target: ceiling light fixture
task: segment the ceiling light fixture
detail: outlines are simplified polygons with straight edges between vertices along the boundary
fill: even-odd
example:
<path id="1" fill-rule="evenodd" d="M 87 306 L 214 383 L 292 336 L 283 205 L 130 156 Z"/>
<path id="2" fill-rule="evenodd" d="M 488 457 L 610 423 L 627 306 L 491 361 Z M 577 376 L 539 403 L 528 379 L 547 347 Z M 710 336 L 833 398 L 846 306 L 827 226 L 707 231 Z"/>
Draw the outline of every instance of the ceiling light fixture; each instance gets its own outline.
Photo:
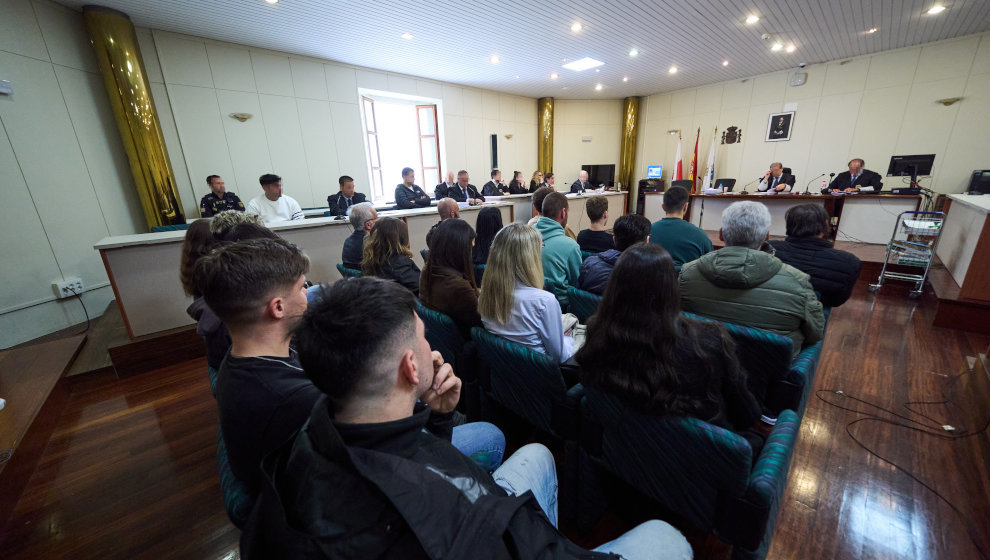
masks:
<path id="1" fill-rule="evenodd" d="M 629 51 L 629 55 L 630 57 L 634 57 L 638 56 L 639 52 L 636 48 L 634 48 Z"/>
<path id="2" fill-rule="evenodd" d="M 558 79 L 558 74 L 555 72 L 554 72 L 550 74 L 550 78 L 551 80 L 555 80 Z"/>
<path id="3" fill-rule="evenodd" d="M 572 32 L 576 33 L 581 31 L 583 28 L 582 24 L 578 22 L 576 22 L 572 24 L 570 28 Z"/>
<path id="4" fill-rule="evenodd" d="M 872 34 L 877 32 L 879 28 L 873 27 L 867 31 L 868 34 Z"/>
<path id="5" fill-rule="evenodd" d="M 401 36 L 401 38 L 408 40 L 413 39 L 414 36 L 410 33 L 406 32 L 408 33 L 403 33 Z"/>
<path id="6" fill-rule="evenodd" d="M 787 53 L 791 53 L 795 51 L 796 49 L 795 45 L 791 44 L 790 44 L 785 49 Z"/>
<path id="7" fill-rule="evenodd" d="M 729 61 L 728 60 L 724 60 L 722 63 L 722 67 L 723 65 L 724 67 L 729 65 Z"/>
<path id="8" fill-rule="evenodd" d="M 778 51 L 783 49 L 783 44 L 778 42 L 772 45 L 771 50 L 774 51 Z"/>
<path id="9" fill-rule="evenodd" d="M 934 15 L 940 13 L 946 9 L 943 5 L 935 5 L 927 11 L 927 14 L 932 15 Z"/>
<path id="10" fill-rule="evenodd" d="M 755 15 L 750 15 L 752 16 L 747 17 L 745 21 L 746 23 L 751 25 L 757 23 L 760 19 L 759 17 Z"/>
<path id="11" fill-rule="evenodd" d="M 265 0 L 266 2 L 267 3 L 271 5 L 277 4 L 280 1 L 278 0 Z"/>
<path id="12" fill-rule="evenodd" d="M 520 77 L 519 75 L 515 75 L 514 77 L 515 79 L 519 79 Z"/>
<path id="13" fill-rule="evenodd" d="M 603 89 L 603 85 L 600 83 L 596 85 L 595 88 L 596 91 L 600 91 Z"/>
<path id="14" fill-rule="evenodd" d="M 498 64 L 500 61 L 500 59 L 498 55 L 492 55 L 490 58 L 490 62 L 493 64 Z"/>
<path id="15" fill-rule="evenodd" d="M 562 65 L 564 68 L 575 71 L 581 71 L 602 66 L 604 62 L 587 57 Z"/>
<path id="16" fill-rule="evenodd" d="M 626 75 L 625 77 L 623 77 L 622 81 L 624 82 L 628 82 L 628 78 L 629 79 Z"/>
<path id="17" fill-rule="evenodd" d="M 668 71 L 669 74 L 675 74 L 678 72 L 678 68 L 675 66 L 671 66 Z"/>

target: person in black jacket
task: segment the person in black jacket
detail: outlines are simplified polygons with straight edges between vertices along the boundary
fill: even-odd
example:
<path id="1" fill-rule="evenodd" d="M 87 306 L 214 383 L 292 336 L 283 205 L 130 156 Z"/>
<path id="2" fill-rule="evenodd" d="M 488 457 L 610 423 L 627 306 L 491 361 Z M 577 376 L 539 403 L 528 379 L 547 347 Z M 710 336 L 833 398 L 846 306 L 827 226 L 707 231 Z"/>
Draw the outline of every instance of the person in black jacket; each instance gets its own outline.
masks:
<path id="1" fill-rule="evenodd" d="M 362 273 L 367 276 L 374 276 L 394 280 L 418 296 L 420 275 L 421 271 L 412 259 L 407 223 L 399 219 L 390 217 L 385 217 L 377 220 L 364 244 L 361 266 Z"/>
<path id="2" fill-rule="evenodd" d="M 395 198 L 396 206 L 400 209 L 408 209 L 426 207 L 431 206 L 431 198 L 419 186 L 414 184 L 415 174 L 412 168 L 407 167 L 402 170 L 403 183 L 398 184 L 395 190 Z"/>
<path id="3" fill-rule="evenodd" d="M 824 237 L 829 231 L 829 216 L 822 206 L 817 204 L 805 204 L 791 207 L 785 214 L 786 230 L 787 239 L 770 241 L 778 259 L 808 274 L 813 287 L 820 295 L 820 299 L 824 307 L 836 307 L 848 300 L 857 281 L 861 268 L 861 261 L 851 253 L 833 248 L 833 244 Z"/>
<path id="4" fill-rule="evenodd" d="M 510 194 L 510 189 L 504 182 L 503 184 L 500 170 L 495 169 L 491 171 L 491 180 L 483 186 L 482 194 L 486 196 L 500 196 Z"/>
<path id="5" fill-rule="evenodd" d="M 447 174 L 446 181 L 440 183 L 436 185 L 435 190 L 434 199 L 438 201 L 448 196 L 447 191 L 455 186 L 453 171 L 449 171 Z"/>
<path id="6" fill-rule="evenodd" d="M 625 250 L 613 270 L 597 313 L 588 320 L 585 345 L 574 355 L 581 368 L 581 382 L 586 386 L 614 395 L 642 414 L 688 416 L 737 432 L 751 444 L 754 462 L 764 443 L 764 437 L 753 428 L 761 416 L 761 406 L 746 386 L 746 374 L 737 360 L 734 342 L 721 324 L 688 318 L 681 311 L 676 269 L 670 254 L 656 244 L 637 243 Z"/>
<path id="7" fill-rule="evenodd" d="M 465 170 L 460 170 L 457 174 L 457 181 L 451 188 L 447 189 L 446 196 L 458 202 L 467 202 L 471 204 L 477 204 L 485 201 L 485 197 L 479 193 L 476 187 L 469 183 L 469 173 Z"/>
<path id="8" fill-rule="evenodd" d="M 758 187 L 758 191 L 775 193 L 790 192 L 793 188 L 796 180 L 794 175 L 784 172 L 783 164 L 779 162 L 773 162 Z"/>
<path id="9" fill-rule="evenodd" d="M 450 418 L 460 397 L 461 381 L 426 340 L 423 322 L 416 315 L 414 297 L 393 283 L 366 277 L 339 281 L 324 291 L 303 318 L 295 334 L 302 366 L 324 395 L 313 408 L 308 422 L 293 438 L 263 461 L 263 491 L 241 536 L 241 556 L 246 560 L 258 558 L 302 559 L 307 558 L 530 558 L 534 559 L 617 558 L 606 551 L 628 558 L 690 558 L 692 550 L 682 535 L 664 522 L 650 521 L 590 554 L 556 531 L 556 478 L 552 455 L 540 444 L 525 445 L 492 475 L 450 445 Z"/>
<path id="10" fill-rule="evenodd" d="M 328 196 L 328 205 L 333 216 L 344 216 L 353 205 L 366 202 L 366 196 L 362 193 L 356 193 L 353 178 L 349 176 L 345 175 L 338 179 L 340 189 L 338 193 Z"/>
<path id="11" fill-rule="evenodd" d="M 882 189 L 882 178 L 880 174 L 864 168 L 865 164 L 864 160 L 860 158 L 854 158 L 848 162 L 848 171 L 840 173 L 831 181 L 827 188 L 821 190 L 823 194 L 830 192 L 861 192 L 868 188 L 873 190 L 868 192 L 879 193 Z"/>

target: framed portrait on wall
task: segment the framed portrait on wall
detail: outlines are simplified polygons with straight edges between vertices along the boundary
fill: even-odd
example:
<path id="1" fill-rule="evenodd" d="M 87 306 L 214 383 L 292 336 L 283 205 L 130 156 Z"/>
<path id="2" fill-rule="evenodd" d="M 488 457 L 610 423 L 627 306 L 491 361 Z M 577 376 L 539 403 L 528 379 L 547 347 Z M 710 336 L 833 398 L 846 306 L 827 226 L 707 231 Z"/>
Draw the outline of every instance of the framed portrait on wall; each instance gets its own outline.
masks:
<path id="1" fill-rule="evenodd" d="M 769 114 L 768 126 L 765 141 L 769 142 L 786 141 L 790 140 L 794 119 L 794 111 Z"/>

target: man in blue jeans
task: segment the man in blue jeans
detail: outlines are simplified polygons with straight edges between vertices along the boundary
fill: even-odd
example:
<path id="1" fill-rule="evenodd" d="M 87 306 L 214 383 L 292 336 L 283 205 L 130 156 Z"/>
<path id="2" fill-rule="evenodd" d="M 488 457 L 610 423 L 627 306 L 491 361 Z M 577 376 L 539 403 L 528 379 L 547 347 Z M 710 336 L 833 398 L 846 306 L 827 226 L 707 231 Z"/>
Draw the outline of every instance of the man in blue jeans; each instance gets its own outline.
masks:
<path id="1" fill-rule="evenodd" d="M 508 558 L 608 558 L 611 551 L 627 558 L 691 558 L 691 550 L 683 536 L 665 523 L 652 520 L 590 554 L 557 533 L 557 483 L 552 456 L 545 447 L 533 444 L 522 448 L 491 475 L 449 443 L 454 410 L 460 396 L 461 381 L 426 340 L 423 322 L 416 316 L 414 296 L 393 281 L 369 277 L 340 280 L 310 307 L 295 330 L 300 363 L 322 394 L 304 427 L 292 439 L 262 461 L 262 493 L 242 534 L 241 551 L 244 558 L 467 558 L 478 555 Z"/>

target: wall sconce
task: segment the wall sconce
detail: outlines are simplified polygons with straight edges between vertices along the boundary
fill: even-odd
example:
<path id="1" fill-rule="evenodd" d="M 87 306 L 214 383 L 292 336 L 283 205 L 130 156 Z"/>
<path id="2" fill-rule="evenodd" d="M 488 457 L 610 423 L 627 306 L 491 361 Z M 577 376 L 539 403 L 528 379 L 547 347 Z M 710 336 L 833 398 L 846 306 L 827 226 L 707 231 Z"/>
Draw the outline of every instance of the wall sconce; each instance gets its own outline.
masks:
<path id="1" fill-rule="evenodd" d="M 242 123 L 251 118 L 254 115 L 247 113 L 233 113 L 228 116 L 237 120 Z"/>
<path id="2" fill-rule="evenodd" d="M 937 102 L 942 104 L 945 106 L 950 106 L 962 99 L 962 97 L 952 97 L 950 98 L 946 98 L 937 100 Z"/>
<path id="3" fill-rule="evenodd" d="M 679 134 L 681 131 L 678 129 L 672 129 L 667 131 L 668 134 L 671 135 Z"/>
<path id="4" fill-rule="evenodd" d="M 513 136 L 513 134 L 505 134 L 504 136 L 507 140 L 511 140 L 511 139 Z"/>

